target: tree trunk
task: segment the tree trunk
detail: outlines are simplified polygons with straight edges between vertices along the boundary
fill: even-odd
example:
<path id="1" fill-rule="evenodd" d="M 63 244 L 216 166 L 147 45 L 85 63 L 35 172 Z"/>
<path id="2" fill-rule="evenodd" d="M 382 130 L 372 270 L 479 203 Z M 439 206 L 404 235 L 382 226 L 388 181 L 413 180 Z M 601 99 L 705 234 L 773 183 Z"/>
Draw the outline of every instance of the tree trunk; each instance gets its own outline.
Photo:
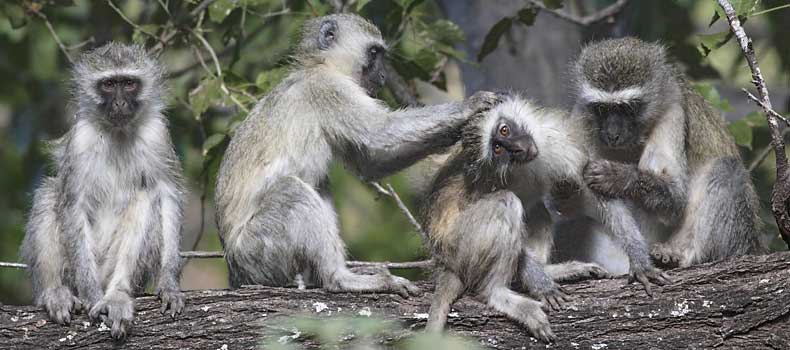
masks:
<path id="1" fill-rule="evenodd" d="M 564 286 L 574 298 L 569 309 L 549 314 L 552 327 L 559 339 L 554 348 L 608 349 L 753 348 L 790 349 L 790 251 L 763 256 L 751 256 L 723 263 L 707 264 L 668 272 L 677 283 L 656 288 L 656 299 L 648 298 L 639 284 L 626 285 L 624 278 L 573 283 Z M 365 315 L 399 321 L 405 330 L 394 336 L 389 335 L 378 340 L 386 346 L 423 328 L 429 307 L 431 285 L 423 284 L 425 295 L 408 299 L 386 294 L 331 294 L 318 290 L 253 287 L 231 290 L 189 291 L 185 312 L 175 321 L 160 315 L 156 298 L 149 296 L 138 298 L 135 326 L 124 347 L 152 349 L 246 349 L 258 346 L 266 329 L 277 329 L 277 317 L 285 315 L 302 315 L 319 318 L 341 315 Z M 89 325 L 84 315 L 80 315 L 67 327 L 55 325 L 37 307 L 0 305 L 0 349 L 73 347 L 87 349 L 107 348 L 112 345 L 107 328 Z M 494 348 L 545 348 L 522 328 L 481 304 L 468 298 L 456 302 L 448 324 L 453 333 L 477 339 L 483 345 Z"/>

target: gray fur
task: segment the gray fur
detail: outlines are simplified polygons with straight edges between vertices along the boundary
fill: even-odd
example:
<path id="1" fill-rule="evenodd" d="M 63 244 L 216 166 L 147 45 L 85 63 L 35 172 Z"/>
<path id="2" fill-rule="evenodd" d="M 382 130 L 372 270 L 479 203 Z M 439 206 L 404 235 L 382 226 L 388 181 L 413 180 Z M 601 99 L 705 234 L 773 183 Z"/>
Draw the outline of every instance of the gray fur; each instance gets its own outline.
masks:
<path id="1" fill-rule="evenodd" d="M 405 295 L 416 292 L 416 288 L 405 279 L 387 274 L 361 275 L 351 272 L 345 265 L 345 248 L 339 233 L 337 219 L 328 186 L 328 171 L 332 159 L 342 160 L 350 170 L 366 180 L 374 180 L 394 173 L 433 153 L 439 152 L 458 141 L 460 124 L 477 108 L 493 100 L 493 94 L 481 94 L 464 104 L 457 103 L 392 111 L 381 101 L 369 95 L 369 83 L 379 84 L 380 64 L 370 57 L 370 47 L 386 47 L 376 27 L 356 15 L 338 14 L 310 20 L 303 27 L 301 40 L 296 49 L 291 73 L 262 100 L 236 130 L 225 154 L 219 173 L 216 190 L 217 220 L 230 271 L 230 285 L 255 284 L 283 286 L 292 284 L 299 274 L 307 284 L 321 286 L 331 291 L 396 292 Z M 320 42 L 318 36 L 327 34 L 321 27 L 332 29 L 332 37 Z"/>
<path id="2" fill-rule="evenodd" d="M 625 200 L 635 206 L 638 224 L 655 243 L 668 237 L 668 241 L 653 245 L 652 256 L 657 262 L 669 266 L 682 266 L 726 259 L 745 254 L 762 252 L 766 249 L 758 238 L 762 225 L 758 213 L 759 207 L 753 186 L 724 120 L 689 84 L 684 76 L 668 59 L 663 46 L 631 38 L 607 40 L 589 45 L 582 52 L 574 68 L 579 96 L 575 111 L 602 137 L 592 140 L 596 151 L 602 159 L 593 160 L 585 171 L 585 181 L 589 188 L 601 196 Z M 610 142 L 613 130 L 605 131 L 601 124 L 607 117 L 600 117 L 594 110 L 602 106 L 627 105 L 636 100 L 644 106 L 630 118 L 638 122 L 615 131 L 617 139 L 634 140 L 629 144 L 613 146 Z"/>
<path id="3" fill-rule="evenodd" d="M 167 121 L 163 113 L 164 73 L 159 63 L 147 55 L 142 47 L 111 43 L 83 55 L 74 67 L 74 101 L 78 109 L 71 129 L 59 140 L 53 143 L 55 175 L 45 179 L 34 195 L 33 205 L 21 250 L 22 259 L 29 264 L 36 304 L 44 306 L 53 320 L 61 324 L 70 323 L 71 313 L 83 306 L 93 319 L 103 319 L 110 327 L 113 338 L 125 338 L 132 321 L 134 308 L 133 295 L 142 291 L 149 280 L 156 276 L 156 289 L 163 303 L 162 312 L 169 308 L 171 316 L 181 312 L 185 299 L 179 288 L 181 223 L 184 192 L 182 187 L 181 168 L 167 130 Z M 113 126 L 98 112 L 97 105 L 102 102 L 95 90 L 100 79 L 117 74 L 133 75 L 142 79 L 141 104 L 133 119 L 123 126 Z"/>

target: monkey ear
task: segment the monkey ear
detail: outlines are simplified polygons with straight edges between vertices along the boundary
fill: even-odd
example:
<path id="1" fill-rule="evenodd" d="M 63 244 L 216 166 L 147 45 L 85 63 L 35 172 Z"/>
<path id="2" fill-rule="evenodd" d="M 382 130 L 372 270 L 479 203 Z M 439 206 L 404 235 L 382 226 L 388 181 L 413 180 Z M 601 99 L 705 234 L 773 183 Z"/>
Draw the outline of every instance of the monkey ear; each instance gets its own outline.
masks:
<path id="1" fill-rule="evenodd" d="M 322 22 L 320 26 L 318 40 L 318 46 L 320 50 L 327 50 L 333 45 L 336 40 L 337 36 L 337 23 L 334 19 L 329 19 Z"/>

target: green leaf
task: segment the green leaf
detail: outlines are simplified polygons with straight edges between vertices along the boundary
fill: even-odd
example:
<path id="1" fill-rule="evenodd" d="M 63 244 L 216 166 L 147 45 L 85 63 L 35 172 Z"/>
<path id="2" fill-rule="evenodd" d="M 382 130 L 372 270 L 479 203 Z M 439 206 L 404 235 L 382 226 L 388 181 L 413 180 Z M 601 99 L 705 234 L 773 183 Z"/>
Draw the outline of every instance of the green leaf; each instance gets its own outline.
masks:
<path id="1" fill-rule="evenodd" d="M 750 127 L 755 128 L 760 128 L 767 127 L 768 124 L 766 118 L 761 112 L 753 111 L 743 118 L 749 125 Z"/>
<path id="2" fill-rule="evenodd" d="M 742 119 L 730 123 L 728 126 L 730 133 L 734 136 L 736 144 L 747 148 L 751 150 L 752 148 L 753 135 L 753 131 L 749 124 L 746 120 Z"/>
<path id="3" fill-rule="evenodd" d="M 139 44 L 144 44 L 151 36 L 155 36 L 161 26 L 154 24 L 148 24 L 144 25 L 140 25 L 138 29 L 137 27 L 135 30 L 132 37 L 132 41 Z"/>
<path id="4" fill-rule="evenodd" d="M 705 34 L 697 35 L 700 41 L 698 49 L 703 56 L 707 57 L 712 51 L 721 47 L 725 44 L 731 39 L 733 35 L 730 31 L 719 32 L 721 33 L 709 34 Z"/>
<path id="5" fill-rule="evenodd" d="M 212 105 L 223 100 L 223 97 L 219 82 L 216 78 L 210 77 L 203 80 L 199 86 L 189 93 L 189 100 L 192 111 L 197 116 L 201 115 Z"/>
<path id="6" fill-rule="evenodd" d="M 551 9 L 558 9 L 563 7 L 563 0 L 542 0 L 543 3 L 546 8 Z"/>
<path id="7" fill-rule="evenodd" d="M 257 77 L 255 83 L 256 87 L 260 89 L 263 94 L 269 91 L 275 86 L 284 78 L 287 73 L 287 69 L 283 68 L 275 68 L 268 71 L 261 72 Z"/>
<path id="8" fill-rule="evenodd" d="M 12 29 L 17 29 L 23 27 L 28 24 L 28 19 L 23 8 L 11 2 L 7 2 L 0 7 L 0 14 L 3 14 L 8 20 L 11 25 Z"/>
<path id="9" fill-rule="evenodd" d="M 695 89 L 699 92 L 702 97 L 713 106 L 721 111 L 726 112 L 732 111 L 732 107 L 726 99 L 722 99 L 719 93 L 715 87 L 711 84 L 706 82 L 701 82 L 693 85 Z"/>
<path id="10" fill-rule="evenodd" d="M 222 23 L 227 16 L 236 8 L 240 5 L 238 0 L 217 0 L 212 3 L 208 8 L 209 17 L 213 22 L 218 23 Z"/>
<path id="11" fill-rule="evenodd" d="M 489 31 L 486 35 L 482 46 L 480 51 L 477 56 L 478 62 L 482 62 L 483 58 L 495 50 L 497 47 L 500 39 L 504 33 L 508 31 L 512 26 L 513 19 L 510 17 L 506 17 L 501 20 L 494 25 Z"/>
<path id="12" fill-rule="evenodd" d="M 224 142 L 228 136 L 223 133 L 217 133 L 219 134 L 214 134 L 207 138 L 204 142 L 202 148 L 202 154 L 205 158 L 212 149 Z"/>
<path id="13" fill-rule="evenodd" d="M 434 40 L 451 45 L 463 41 L 465 37 L 462 29 L 456 24 L 448 20 L 441 19 L 434 22 L 428 26 L 428 33 L 433 36 Z"/>
<path id="14" fill-rule="evenodd" d="M 518 11 L 517 15 L 517 19 L 523 24 L 529 26 L 533 26 L 534 22 L 539 10 L 537 7 L 528 6 Z"/>

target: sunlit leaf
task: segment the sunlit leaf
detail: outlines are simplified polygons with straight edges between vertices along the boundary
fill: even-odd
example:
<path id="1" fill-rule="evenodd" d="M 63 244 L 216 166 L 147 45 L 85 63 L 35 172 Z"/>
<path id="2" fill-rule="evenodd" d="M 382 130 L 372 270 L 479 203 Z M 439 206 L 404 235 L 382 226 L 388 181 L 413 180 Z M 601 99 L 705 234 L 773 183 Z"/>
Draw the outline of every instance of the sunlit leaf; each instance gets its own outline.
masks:
<path id="1" fill-rule="evenodd" d="M 456 24 L 447 20 L 437 20 L 429 25 L 428 30 L 430 35 L 437 41 L 451 45 L 460 42 L 464 40 L 464 34 L 462 29 Z"/>
<path id="2" fill-rule="evenodd" d="M 240 5 L 238 0 L 215 0 L 208 8 L 209 17 L 214 23 L 219 23 L 223 22 L 226 17 L 236 8 Z"/>
<path id="3" fill-rule="evenodd" d="M 496 49 L 501 38 L 512 26 L 513 19 L 510 17 L 506 17 L 501 20 L 494 25 L 489 31 L 486 35 L 482 46 L 480 51 L 477 56 L 478 62 L 482 61 L 485 57 Z"/>
<path id="4" fill-rule="evenodd" d="M 734 137 L 736 144 L 747 148 L 752 150 L 753 131 L 749 124 L 746 120 L 742 119 L 730 123 L 728 126 L 730 132 Z"/>
<path id="5" fill-rule="evenodd" d="M 256 87 L 264 93 L 268 92 L 270 90 L 284 78 L 288 71 L 284 68 L 275 68 L 270 70 L 259 73 L 256 79 L 255 83 Z"/>
<path id="6" fill-rule="evenodd" d="M 202 148 L 202 153 L 205 158 L 211 150 L 223 142 L 224 142 L 227 137 L 227 134 L 213 134 L 204 141 Z"/>
<path id="7" fill-rule="evenodd" d="M 719 33 L 711 34 L 707 34 L 697 35 L 700 41 L 698 49 L 702 55 L 706 57 L 714 50 L 719 48 L 728 42 L 733 36 L 730 31 L 725 31 Z"/>
<path id="8" fill-rule="evenodd" d="M 698 91 L 703 98 L 713 106 L 721 111 L 726 112 L 732 111 L 732 108 L 730 104 L 726 99 L 722 99 L 718 91 L 712 84 L 705 82 L 701 82 L 694 84 L 694 88 Z"/>
<path id="9" fill-rule="evenodd" d="M 190 92 L 189 97 L 190 106 L 195 115 L 202 115 L 211 105 L 215 103 L 223 97 L 222 92 L 220 89 L 220 84 L 218 80 L 212 77 L 204 80 L 201 83 L 197 88 Z"/>

